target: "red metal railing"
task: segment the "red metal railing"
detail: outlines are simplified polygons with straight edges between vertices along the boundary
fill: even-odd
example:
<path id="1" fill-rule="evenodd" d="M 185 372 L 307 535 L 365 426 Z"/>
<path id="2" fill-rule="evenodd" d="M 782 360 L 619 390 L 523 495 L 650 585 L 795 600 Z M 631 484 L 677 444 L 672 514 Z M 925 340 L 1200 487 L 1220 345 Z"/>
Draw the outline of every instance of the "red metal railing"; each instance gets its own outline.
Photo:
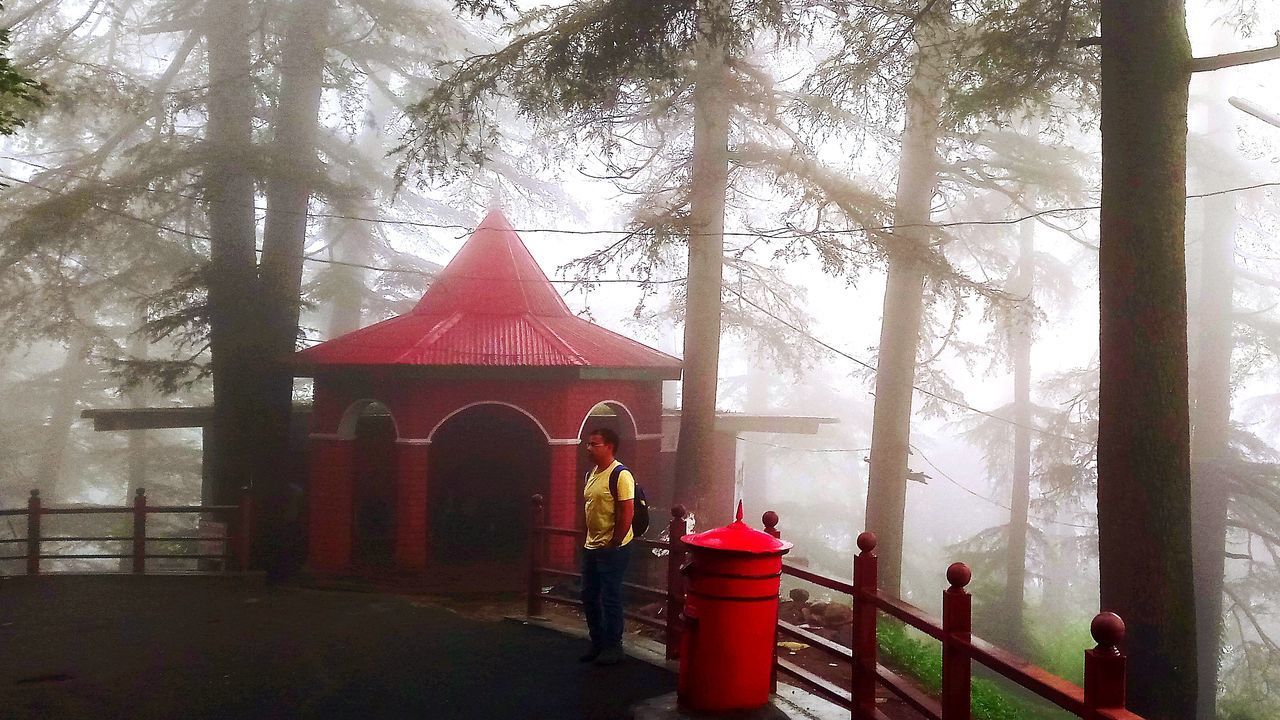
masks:
<path id="1" fill-rule="evenodd" d="M 27 516 L 27 536 L 23 538 L 0 539 L 0 545 L 26 544 L 26 552 L 22 555 L 0 555 L 0 560 L 26 560 L 26 572 L 30 575 L 40 575 L 42 560 L 99 559 L 132 559 L 131 572 L 137 574 L 145 573 L 147 559 L 221 560 L 223 571 L 235 567 L 242 571 L 248 569 L 252 527 L 252 501 L 247 490 L 243 491 L 241 503 L 237 505 L 149 506 L 144 489 L 138 489 L 132 506 L 109 506 L 50 508 L 43 507 L 38 490 L 32 490 L 25 509 L 0 510 L 0 517 Z M 42 534 L 42 518 L 49 516 L 72 515 L 108 515 L 113 514 L 132 514 L 132 533 L 126 536 L 114 535 L 83 536 L 61 535 L 50 536 Z M 157 514 L 196 514 L 201 513 L 221 514 L 228 519 L 226 535 L 171 536 L 153 537 L 147 534 L 148 517 Z M 45 543 L 82 542 L 132 542 L 130 553 L 45 553 Z M 147 553 L 147 542 L 197 541 L 204 543 L 222 543 L 222 553 Z"/>
<path id="2" fill-rule="evenodd" d="M 971 716 L 972 663 L 976 662 L 1084 720 L 1143 720 L 1125 709 L 1125 658 L 1121 650 L 1125 624 L 1112 612 L 1096 615 L 1090 629 L 1098 647 L 1085 651 L 1084 688 L 1078 686 L 972 635 L 971 595 L 965 590 L 973 575 L 963 563 L 953 563 L 946 572 L 949 587 L 943 591 L 941 620 L 879 590 L 875 534 L 862 532 L 857 541 L 860 552 L 855 558 L 852 583 L 784 563 L 782 573 L 851 597 L 853 614 L 852 647 L 847 647 L 801 627 L 779 620 L 777 633 L 800 640 L 834 658 L 849 663 L 853 674 L 847 688 L 782 658 L 776 658 L 775 671 L 787 674 L 815 693 L 849 710 L 853 720 L 875 720 L 887 717 L 876 706 L 876 684 L 882 685 L 920 714 L 933 720 L 968 720 Z M 912 680 L 878 663 L 877 622 L 882 612 L 942 643 L 942 697 L 934 698 Z M 687 529 L 684 507 L 673 508 L 667 542 L 639 540 L 642 546 L 669 550 L 666 589 L 626 583 L 626 587 L 647 596 L 666 599 L 666 618 L 661 620 L 628 611 L 627 618 L 665 630 L 668 659 L 678 656 L 684 593 L 682 566 L 688 551 L 679 540 Z M 579 573 L 546 567 L 544 538 L 549 535 L 580 538 L 582 530 L 546 526 L 542 496 L 533 496 L 527 615 L 541 616 L 543 601 L 580 606 L 579 600 L 542 594 L 543 579 L 550 575 L 581 578 Z M 779 538 L 777 513 L 767 512 L 763 517 L 766 532 Z"/>

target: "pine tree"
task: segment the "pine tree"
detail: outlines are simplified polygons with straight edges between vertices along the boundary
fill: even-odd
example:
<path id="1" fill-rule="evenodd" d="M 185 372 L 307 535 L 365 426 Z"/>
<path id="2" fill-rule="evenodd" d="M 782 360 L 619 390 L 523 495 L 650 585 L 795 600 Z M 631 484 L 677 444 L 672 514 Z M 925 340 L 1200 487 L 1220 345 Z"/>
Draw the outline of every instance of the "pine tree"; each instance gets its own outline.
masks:
<path id="1" fill-rule="evenodd" d="M 25 123 L 25 115 L 43 104 L 48 91 L 45 85 L 35 80 L 16 66 L 6 54 L 10 41 L 8 25 L 0 29 L 0 135 L 11 135 Z M 0 15 L 4 5 L 0 2 Z"/>

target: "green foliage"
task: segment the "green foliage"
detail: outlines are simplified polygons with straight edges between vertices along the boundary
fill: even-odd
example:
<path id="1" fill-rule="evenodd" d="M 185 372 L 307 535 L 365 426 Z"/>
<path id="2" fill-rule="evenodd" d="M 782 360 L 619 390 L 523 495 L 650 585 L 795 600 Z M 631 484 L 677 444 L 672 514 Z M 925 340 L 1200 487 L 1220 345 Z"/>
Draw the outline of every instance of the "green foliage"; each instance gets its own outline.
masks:
<path id="1" fill-rule="evenodd" d="M 1034 109 L 1054 111 L 1053 95 L 1060 93 L 1072 98 L 1072 112 L 1097 104 L 1098 53 L 1074 47 L 1077 40 L 1093 33 L 1099 20 L 1097 0 L 983 0 L 979 2 L 949 3 L 947 41 L 943 53 L 949 57 L 943 111 L 945 128 L 953 130 L 1006 122 L 1010 116 Z M 830 128 L 847 128 L 849 119 L 870 114 L 894 116 L 904 108 L 906 85 L 915 67 L 913 50 L 917 29 L 927 12 L 937 12 L 938 0 L 905 0 L 884 4 L 847 4 L 847 11 L 839 14 L 832 25 L 841 47 L 829 55 L 806 80 L 805 92 L 830 100 L 832 107 L 846 109 L 846 114 L 827 114 L 819 104 L 809 104 L 808 118 L 817 125 Z"/>
<path id="2" fill-rule="evenodd" d="M 931 639 L 919 639 L 908 632 L 905 627 L 896 623 L 882 622 L 877 625 L 877 636 L 882 662 L 891 669 L 915 679 L 929 693 L 936 696 L 941 692 L 942 682 L 941 644 Z M 972 707 L 974 720 L 1057 720 L 1074 717 L 1062 711 L 1011 694 L 992 681 L 978 678 L 972 681 Z"/>
<path id="3" fill-rule="evenodd" d="M 765 29 L 781 39 L 803 36 L 812 25 L 811 11 L 799 0 L 726 0 L 733 22 L 723 27 L 701 27 L 695 0 L 582 0 L 557 7 L 544 7 L 526 12 L 506 28 L 515 36 L 504 48 L 453 63 L 448 77 L 407 110 L 415 125 L 403 138 L 400 178 L 420 173 L 433 180 L 459 173 L 459 165 L 483 165 L 504 134 L 491 102 L 500 98 L 511 100 L 526 118 L 566 123 L 595 134 L 593 139 L 614 142 L 612 123 L 620 122 L 631 128 L 660 121 L 686 104 L 692 91 L 693 52 L 698 43 L 706 40 L 725 45 L 731 58 L 742 59 L 755 33 Z"/>
<path id="4" fill-rule="evenodd" d="M 9 32 L 5 29 L 0 28 L 0 135 L 11 135 L 20 127 L 25 124 L 25 115 L 35 108 L 44 104 L 45 97 L 49 94 L 46 86 L 30 77 L 15 66 L 10 58 L 4 55 L 10 44 Z M 0 12 L 4 9 L 0 3 Z"/>
<path id="5" fill-rule="evenodd" d="M 1075 684 L 1083 686 L 1083 665 L 1084 651 L 1096 645 L 1089 631 L 1090 618 L 1055 615 L 1028 610 L 1027 626 L 1033 645 L 1031 660 L 1049 672 Z"/>

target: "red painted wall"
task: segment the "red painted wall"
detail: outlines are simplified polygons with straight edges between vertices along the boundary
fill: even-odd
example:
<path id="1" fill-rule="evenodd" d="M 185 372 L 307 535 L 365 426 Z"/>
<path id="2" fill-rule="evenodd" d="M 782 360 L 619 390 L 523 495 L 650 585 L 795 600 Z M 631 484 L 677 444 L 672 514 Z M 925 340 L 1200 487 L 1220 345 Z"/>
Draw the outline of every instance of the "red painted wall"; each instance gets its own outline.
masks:
<path id="1" fill-rule="evenodd" d="M 611 401 L 631 414 L 635 424 L 621 434 L 628 440 L 622 456 L 646 488 L 662 493 L 657 439 L 636 439 L 636 434 L 657 436 L 661 431 L 661 381 L 601 380 L 553 381 L 523 380 L 470 380 L 452 381 L 395 377 L 383 370 L 317 377 L 310 432 L 321 437 L 338 435 L 342 418 L 357 400 L 376 400 L 391 409 L 399 440 L 427 440 L 446 418 L 463 408 L 482 401 L 513 405 L 530 414 L 550 440 L 578 439 L 585 425 L 590 429 L 589 412 L 598 402 Z M 317 572 L 342 572 L 351 568 L 353 482 L 357 476 L 349 441 L 313 438 L 310 485 L 309 566 Z M 426 566 L 428 529 L 427 482 L 448 481 L 442 478 L 426 478 L 430 445 L 407 445 L 397 444 L 395 556 L 398 569 L 421 570 Z M 547 509 L 552 525 L 572 527 L 582 526 L 580 460 L 583 452 L 578 445 L 550 445 Z M 558 542 L 552 546 L 557 565 L 571 564 L 572 544 Z M 628 427 L 632 421 L 620 415 L 619 422 Z"/>

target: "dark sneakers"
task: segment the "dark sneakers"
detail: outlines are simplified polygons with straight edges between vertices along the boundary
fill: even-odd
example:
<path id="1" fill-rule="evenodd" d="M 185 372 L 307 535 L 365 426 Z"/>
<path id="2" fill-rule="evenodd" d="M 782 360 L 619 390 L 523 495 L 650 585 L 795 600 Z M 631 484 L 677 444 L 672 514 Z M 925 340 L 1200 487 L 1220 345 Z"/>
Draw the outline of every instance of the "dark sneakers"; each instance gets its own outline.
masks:
<path id="1" fill-rule="evenodd" d="M 614 665 L 620 663 L 626 656 L 621 646 L 615 645 L 603 649 L 599 652 L 598 656 L 594 658 L 594 664 L 600 666 Z"/>
<path id="2" fill-rule="evenodd" d="M 585 653 L 578 658 L 578 661 L 584 663 L 596 661 L 601 654 L 601 651 L 598 647 L 592 646 L 589 651 Z"/>

